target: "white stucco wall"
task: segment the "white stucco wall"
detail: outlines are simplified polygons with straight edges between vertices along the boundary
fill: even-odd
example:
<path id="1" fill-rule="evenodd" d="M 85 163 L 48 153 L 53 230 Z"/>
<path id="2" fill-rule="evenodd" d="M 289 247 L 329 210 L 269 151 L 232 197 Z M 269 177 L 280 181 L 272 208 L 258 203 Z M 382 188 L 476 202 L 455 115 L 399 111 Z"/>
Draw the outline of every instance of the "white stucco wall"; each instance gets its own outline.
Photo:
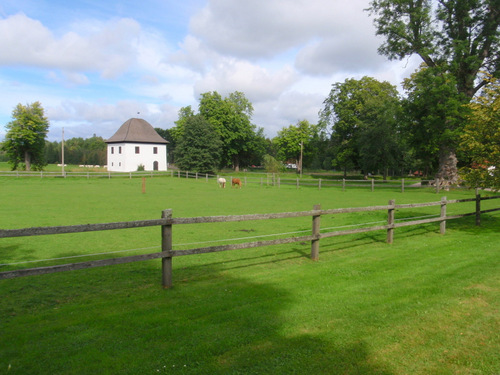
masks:
<path id="1" fill-rule="evenodd" d="M 126 172 L 130 172 L 137 171 L 138 166 L 142 164 L 145 168 L 145 170 L 150 171 L 154 170 L 154 162 L 158 161 L 158 171 L 167 171 L 167 145 L 163 144 L 129 143 L 114 143 L 108 144 L 107 151 L 107 166 L 109 171 Z M 139 154 L 136 153 L 136 147 L 139 147 Z M 155 146 L 157 150 L 156 155 L 154 151 Z"/>

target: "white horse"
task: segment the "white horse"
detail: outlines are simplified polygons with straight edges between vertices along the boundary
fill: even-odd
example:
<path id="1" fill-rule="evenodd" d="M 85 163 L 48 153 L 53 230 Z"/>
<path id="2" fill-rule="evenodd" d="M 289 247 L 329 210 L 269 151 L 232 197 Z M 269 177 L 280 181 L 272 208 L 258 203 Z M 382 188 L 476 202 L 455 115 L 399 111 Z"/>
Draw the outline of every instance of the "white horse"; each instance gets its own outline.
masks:
<path id="1" fill-rule="evenodd" d="M 219 187 L 224 188 L 225 188 L 226 183 L 226 179 L 221 177 L 222 178 L 218 178 L 218 181 Z"/>

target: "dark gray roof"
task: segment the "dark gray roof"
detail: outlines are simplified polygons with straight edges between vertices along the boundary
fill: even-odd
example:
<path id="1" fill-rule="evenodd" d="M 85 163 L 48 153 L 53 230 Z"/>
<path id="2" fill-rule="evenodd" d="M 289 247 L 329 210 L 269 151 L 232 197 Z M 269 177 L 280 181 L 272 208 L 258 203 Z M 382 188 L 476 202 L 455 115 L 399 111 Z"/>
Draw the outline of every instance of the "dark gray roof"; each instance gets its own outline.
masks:
<path id="1" fill-rule="evenodd" d="M 158 143 L 165 144 L 169 142 L 162 138 L 148 122 L 142 119 L 136 118 L 131 118 L 124 123 L 113 136 L 106 141 L 106 143 L 132 142 L 147 143 Z"/>

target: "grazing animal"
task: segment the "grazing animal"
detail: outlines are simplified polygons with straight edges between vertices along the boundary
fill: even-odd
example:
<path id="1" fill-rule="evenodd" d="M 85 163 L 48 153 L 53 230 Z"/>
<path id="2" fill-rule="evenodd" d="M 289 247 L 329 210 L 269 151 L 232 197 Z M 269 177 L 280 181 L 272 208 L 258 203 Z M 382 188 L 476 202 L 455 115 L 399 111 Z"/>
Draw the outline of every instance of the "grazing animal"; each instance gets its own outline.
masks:
<path id="1" fill-rule="evenodd" d="M 219 187 L 224 188 L 225 188 L 226 183 L 226 179 L 224 178 L 219 178 L 218 181 Z"/>
<path id="2" fill-rule="evenodd" d="M 238 178 L 233 178 L 232 181 L 232 187 L 235 187 L 236 186 L 240 188 L 242 187 L 242 183 L 240 179 Z"/>

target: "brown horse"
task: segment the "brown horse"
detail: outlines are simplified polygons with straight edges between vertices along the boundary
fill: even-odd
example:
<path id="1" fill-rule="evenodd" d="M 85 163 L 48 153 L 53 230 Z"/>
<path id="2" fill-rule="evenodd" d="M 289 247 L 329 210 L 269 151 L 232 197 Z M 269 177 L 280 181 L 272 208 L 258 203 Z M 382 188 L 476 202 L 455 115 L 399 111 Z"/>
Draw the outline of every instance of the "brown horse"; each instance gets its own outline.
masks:
<path id="1" fill-rule="evenodd" d="M 240 188 L 242 187 L 242 183 L 240 179 L 238 178 L 233 178 L 232 181 L 232 187 L 235 187 L 236 186 Z"/>

